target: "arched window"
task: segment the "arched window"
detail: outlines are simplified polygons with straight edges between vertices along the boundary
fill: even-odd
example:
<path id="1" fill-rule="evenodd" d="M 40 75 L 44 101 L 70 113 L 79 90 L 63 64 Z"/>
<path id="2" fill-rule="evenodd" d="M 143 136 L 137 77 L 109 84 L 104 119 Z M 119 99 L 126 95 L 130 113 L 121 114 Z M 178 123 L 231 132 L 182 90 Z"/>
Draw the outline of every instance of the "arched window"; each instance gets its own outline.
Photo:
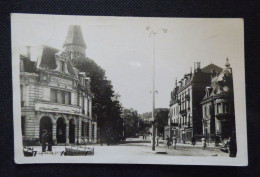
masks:
<path id="1" fill-rule="evenodd" d="M 83 120 L 81 123 L 81 134 L 84 138 L 85 134 L 85 122 Z"/>
<path id="2" fill-rule="evenodd" d="M 21 122 L 22 134 L 24 137 L 25 133 L 25 116 L 22 116 L 21 118 Z"/>

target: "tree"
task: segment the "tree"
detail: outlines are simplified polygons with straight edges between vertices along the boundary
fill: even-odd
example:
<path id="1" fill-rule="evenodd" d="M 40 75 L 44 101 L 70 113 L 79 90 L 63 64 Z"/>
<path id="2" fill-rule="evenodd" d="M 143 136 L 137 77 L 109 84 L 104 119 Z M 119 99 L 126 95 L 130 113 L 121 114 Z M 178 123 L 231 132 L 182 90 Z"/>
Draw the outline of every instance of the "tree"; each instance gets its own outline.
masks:
<path id="1" fill-rule="evenodd" d="M 167 124 L 168 126 L 168 116 L 169 110 L 166 108 L 158 108 L 154 111 L 156 112 L 155 119 L 155 127 L 156 125 L 158 135 L 162 134 L 164 138 L 164 128 Z"/>
<path id="2" fill-rule="evenodd" d="M 128 137 L 135 137 L 138 132 L 138 124 L 139 119 L 138 112 L 135 110 L 131 108 L 132 109 L 125 109 L 124 112 L 125 128 L 125 136 Z"/>
<path id="3" fill-rule="evenodd" d="M 90 77 L 91 81 L 90 86 L 91 86 L 91 90 L 94 96 L 92 103 L 93 113 L 97 118 L 97 125 L 100 130 L 100 141 L 105 142 L 109 136 L 115 140 L 119 140 L 120 133 L 119 130 L 122 130 L 122 124 L 119 122 L 122 122 L 121 113 L 122 115 L 121 109 L 121 105 L 118 99 L 118 94 L 115 94 L 111 81 L 107 80 L 107 78 L 105 74 L 105 70 L 96 64 L 92 59 L 88 58 L 77 57 L 72 59 L 75 68 L 76 68 L 81 72 L 85 72 L 88 77 Z"/>

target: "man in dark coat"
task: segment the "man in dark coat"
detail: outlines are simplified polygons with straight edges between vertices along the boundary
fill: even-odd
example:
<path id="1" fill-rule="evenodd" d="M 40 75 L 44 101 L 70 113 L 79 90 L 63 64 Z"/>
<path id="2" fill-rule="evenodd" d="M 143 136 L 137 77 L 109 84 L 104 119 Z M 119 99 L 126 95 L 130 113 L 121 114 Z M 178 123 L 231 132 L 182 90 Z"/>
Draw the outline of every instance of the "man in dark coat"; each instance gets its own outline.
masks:
<path id="1" fill-rule="evenodd" d="M 45 152 L 46 150 L 46 146 L 48 142 L 48 137 L 47 132 L 48 131 L 44 130 L 42 136 L 42 152 Z"/>
<path id="2" fill-rule="evenodd" d="M 52 151 L 52 144 L 53 146 L 52 137 L 52 133 L 50 132 L 46 135 L 48 135 L 48 151 Z"/>

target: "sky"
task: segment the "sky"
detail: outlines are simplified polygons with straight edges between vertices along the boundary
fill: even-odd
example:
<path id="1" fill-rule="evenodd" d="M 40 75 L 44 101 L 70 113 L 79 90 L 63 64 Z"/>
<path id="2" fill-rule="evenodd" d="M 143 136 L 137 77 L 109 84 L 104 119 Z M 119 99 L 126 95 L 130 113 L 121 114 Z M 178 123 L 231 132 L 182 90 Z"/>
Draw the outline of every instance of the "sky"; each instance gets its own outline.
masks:
<path id="1" fill-rule="evenodd" d="M 170 100 L 170 93 L 174 86 L 175 79 L 180 80 L 184 74 L 189 73 L 195 62 L 201 62 L 201 68 L 211 63 L 224 67 L 227 56 L 234 71 L 234 77 L 239 77 L 239 69 L 238 65 L 244 64 L 244 42 L 243 19 L 226 18 L 228 19 L 220 18 L 170 18 L 112 17 L 78 16 L 44 15 L 28 14 L 11 14 L 12 50 L 13 53 L 25 53 L 25 46 L 31 46 L 32 50 L 32 60 L 38 59 L 33 55 L 33 51 L 40 45 L 46 45 L 61 49 L 67 33 L 69 25 L 80 25 L 82 30 L 85 42 L 87 46 L 86 52 L 86 56 L 92 59 L 106 71 L 107 78 L 112 81 L 115 92 L 121 95 L 120 100 L 124 108 L 135 108 L 140 113 L 152 111 L 152 96 L 151 92 L 152 88 L 153 56 L 153 51 L 155 51 L 155 88 L 158 92 L 155 99 L 155 104 L 156 108 L 168 108 Z M 155 48 L 153 45 L 153 37 L 149 35 L 148 28 L 158 32 L 155 36 Z M 166 33 L 161 29 L 167 29 Z"/>

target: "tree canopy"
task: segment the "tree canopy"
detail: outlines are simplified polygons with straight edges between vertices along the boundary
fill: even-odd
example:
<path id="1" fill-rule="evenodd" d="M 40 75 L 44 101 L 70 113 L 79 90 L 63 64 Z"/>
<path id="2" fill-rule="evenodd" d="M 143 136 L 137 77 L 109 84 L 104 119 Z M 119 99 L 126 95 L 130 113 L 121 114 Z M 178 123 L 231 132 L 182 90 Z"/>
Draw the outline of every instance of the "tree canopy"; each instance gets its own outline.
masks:
<path id="1" fill-rule="evenodd" d="M 108 136 L 112 136 L 113 139 L 119 139 L 122 134 L 122 130 L 121 105 L 118 99 L 119 95 L 114 92 L 113 87 L 110 80 L 108 80 L 105 74 L 105 70 L 96 64 L 92 59 L 88 58 L 83 58 L 79 57 L 72 60 L 74 67 L 81 72 L 85 72 L 88 77 L 92 80 L 90 84 L 92 93 L 93 93 L 94 97 L 92 101 L 93 115 L 97 116 L 97 124 L 100 131 L 101 141 L 106 139 Z"/>

